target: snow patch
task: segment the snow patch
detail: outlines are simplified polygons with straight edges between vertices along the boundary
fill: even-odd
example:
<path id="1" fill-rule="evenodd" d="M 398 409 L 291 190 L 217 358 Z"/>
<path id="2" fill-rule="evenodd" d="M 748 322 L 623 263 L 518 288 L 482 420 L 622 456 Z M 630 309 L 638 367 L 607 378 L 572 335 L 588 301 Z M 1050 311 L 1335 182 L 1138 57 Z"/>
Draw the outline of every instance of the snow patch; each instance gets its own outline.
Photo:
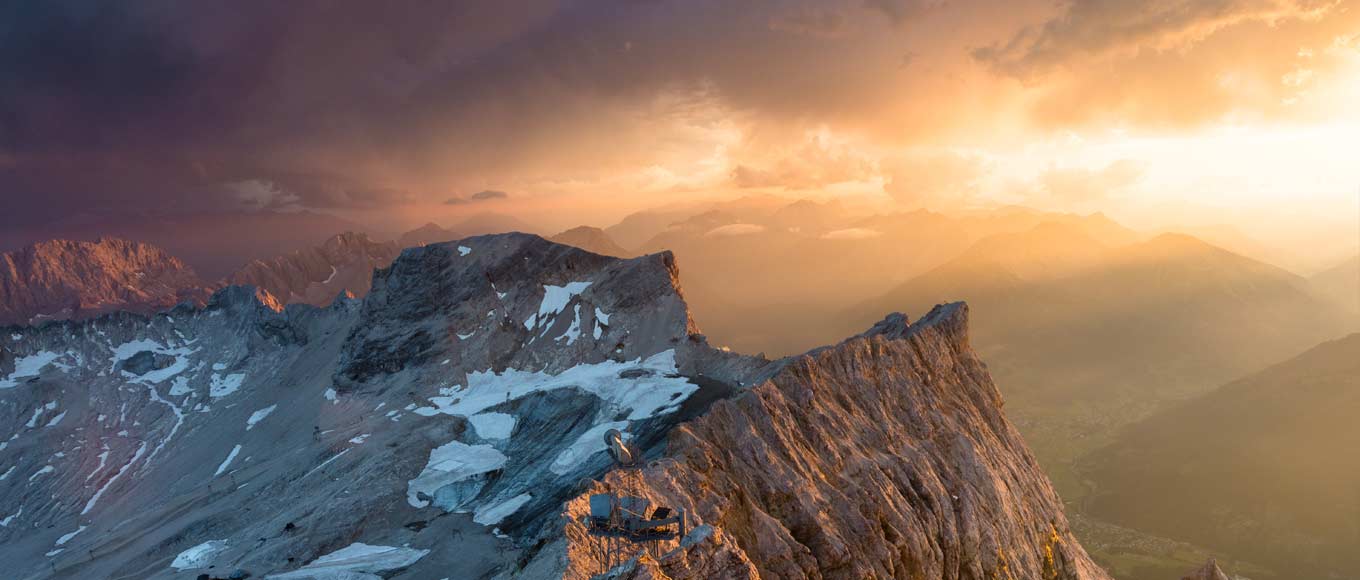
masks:
<path id="1" fill-rule="evenodd" d="M 62 412 L 50 420 L 46 423 L 45 427 L 52 427 L 57 425 L 63 420 L 67 413 L 67 411 L 62 411 Z"/>
<path id="2" fill-rule="evenodd" d="M 677 374 L 674 349 L 629 362 L 608 361 L 574 366 L 557 375 L 508 369 L 503 373 L 488 371 L 471 372 L 467 376 L 468 386 L 453 396 L 435 396 L 429 400 L 444 414 L 471 417 L 493 406 L 537 392 L 566 388 L 575 388 L 601 398 L 617 412 L 628 411 L 627 420 L 639 420 L 676 411 L 683 401 L 697 390 L 697 386 Z"/>
<path id="3" fill-rule="evenodd" d="M 506 413 L 488 412 L 478 414 L 468 418 L 478 436 L 484 439 L 506 439 L 510 437 L 517 422 L 515 417 Z"/>
<path id="4" fill-rule="evenodd" d="M 241 449 L 241 445 L 237 443 L 227 457 L 218 467 L 213 477 L 216 477 L 222 474 L 228 467 L 239 453 Z"/>
<path id="5" fill-rule="evenodd" d="M 192 392 L 194 390 L 189 385 L 188 378 L 183 376 L 175 376 L 168 394 L 171 396 L 181 396 Z"/>
<path id="6" fill-rule="evenodd" d="M 595 321 L 593 331 L 593 337 L 597 340 L 601 338 L 604 329 L 609 323 L 609 314 L 605 313 L 599 307 L 595 307 Z"/>
<path id="7" fill-rule="evenodd" d="M 379 573 L 409 567 L 429 553 L 429 550 L 383 546 L 355 543 L 347 547 L 318 558 L 311 563 L 295 571 L 267 576 L 266 579 L 291 580 L 336 580 L 375 577 Z"/>
<path id="8" fill-rule="evenodd" d="M 571 299 L 581 293 L 590 286 L 592 282 L 571 282 L 564 286 L 544 285 L 544 296 L 537 313 L 531 316 L 525 323 L 526 329 L 532 330 L 539 325 L 545 325 L 564 310 Z"/>
<path id="9" fill-rule="evenodd" d="M 82 525 L 76 530 L 58 538 L 55 543 L 56 546 L 61 546 L 65 544 L 89 527 Z"/>
<path id="10" fill-rule="evenodd" d="M 408 482 L 408 502 L 414 507 L 426 507 L 429 502 L 419 498 L 420 494 L 432 495 L 442 487 L 467 480 L 503 467 L 509 458 L 489 445 L 468 445 L 456 440 L 432 450 L 427 464 L 417 478 Z"/>
<path id="11" fill-rule="evenodd" d="M 15 360 L 15 370 L 0 381 L 0 389 L 14 388 L 19 384 L 18 379 L 38 376 L 41 370 L 58 359 L 62 355 L 49 351 L 42 351 Z"/>
<path id="12" fill-rule="evenodd" d="M 366 440 L 371 434 L 366 433 L 352 438 L 348 441 L 353 444 L 363 444 Z"/>
<path id="13" fill-rule="evenodd" d="M 258 423 L 266 418 L 277 408 L 277 404 L 255 411 L 247 420 L 247 431 L 251 430 Z"/>
<path id="14" fill-rule="evenodd" d="M 477 510 L 473 517 L 474 522 L 484 525 L 495 525 L 514 513 L 524 505 L 532 500 L 532 495 L 525 493 L 500 503 Z"/>
<path id="15" fill-rule="evenodd" d="M 102 496 L 117 480 L 121 478 L 128 469 L 139 460 L 146 451 L 148 443 L 143 441 L 128 463 L 121 467 L 119 471 L 102 486 L 96 492 L 87 502 L 81 513 L 82 516 L 92 510 Z"/>
<path id="16" fill-rule="evenodd" d="M 48 473 L 52 473 L 55 469 L 52 465 L 46 465 L 30 476 L 28 481 L 31 482 L 37 478 Z"/>
<path id="17" fill-rule="evenodd" d="M 239 390 L 246 377 L 245 373 L 236 373 L 223 376 L 213 373 L 211 377 L 209 396 L 214 399 L 224 397 L 230 395 Z"/>
<path id="18" fill-rule="evenodd" d="M 181 572 L 186 569 L 194 569 L 205 568 L 211 564 L 214 557 L 227 548 L 227 540 L 209 540 L 179 553 L 170 566 Z"/>
<path id="19" fill-rule="evenodd" d="M 19 510 L 15 513 L 8 516 L 0 520 L 0 527 L 8 527 L 9 524 L 18 517 L 22 515 L 23 511 L 22 505 Z"/>
<path id="20" fill-rule="evenodd" d="M 567 338 L 567 344 L 571 346 L 581 335 L 580 304 L 579 303 L 574 306 L 574 316 L 573 321 L 568 329 L 558 338 L 559 342 L 563 338 Z"/>
<path id="21" fill-rule="evenodd" d="M 606 422 L 595 426 L 583 433 L 569 446 L 558 454 L 549 468 L 555 474 L 564 475 L 576 469 L 586 459 L 592 455 L 605 451 L 604 434 L 611 429 L 625 430 L 629 426 L 629 421 Z M 631 434 L 623 432 L 624 441 L 631 439 Z"/>
<path id="22" fill-rule="evenodd" d="M 468 247 L 459 245 L 457 248 L 460 256 L 465 256 L 469 255 L 472 251 L 472 249 Z"/>

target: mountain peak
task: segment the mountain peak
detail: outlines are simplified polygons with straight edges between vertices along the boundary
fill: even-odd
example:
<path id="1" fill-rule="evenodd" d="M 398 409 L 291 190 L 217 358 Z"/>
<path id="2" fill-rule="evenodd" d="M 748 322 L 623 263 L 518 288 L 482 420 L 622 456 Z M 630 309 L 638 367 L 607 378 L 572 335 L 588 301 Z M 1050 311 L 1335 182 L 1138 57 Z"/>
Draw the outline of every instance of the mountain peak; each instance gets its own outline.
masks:
<path id="1" fill-rule="evenodd" d="M 207 295 L 202 281 L 193 269 L 158 247 L 148 244 L 107 237 L 94 242 L 65 240 L 52 240 L 32 244 L 16 252 L 0 254 L 0 323 L 34 323 L 54 319 L 86 318 L 114 310 L 128 310 L 145 314 L 172 307 L 180 302 L 203 303 Z"/>
<path id="2" fill-rule="evenodd" d="M 1232 580 L 1218 565 L 1216 559 L 1211 557 L 1207 561 L 1204 565 L 1189 575 L 1182 578 L 1182 580 Z"/>
<path id="3" fill-rule="evenodd" d="M 554 242 L 577 247 L 598 254 L 616 257 L 627 257 L 633 254 L 617 244 L 603 229 L 589 226 L 579 226 L 559 233 L 547 239 Z"/>

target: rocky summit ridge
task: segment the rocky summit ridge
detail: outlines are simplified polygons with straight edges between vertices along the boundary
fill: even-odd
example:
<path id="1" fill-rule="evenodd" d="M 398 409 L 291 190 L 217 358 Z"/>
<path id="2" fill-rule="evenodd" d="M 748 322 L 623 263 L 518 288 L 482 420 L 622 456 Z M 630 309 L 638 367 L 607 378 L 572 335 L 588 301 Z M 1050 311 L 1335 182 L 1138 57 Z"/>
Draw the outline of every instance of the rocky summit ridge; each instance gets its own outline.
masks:
<path id="1" fill-rule="evenodd" d="M 688 315 L 674 258 L 664 252 L 621 261 L 524 234 L 501 234 L 411 248 L 373 276 L 371 293 L 361 299 L 340 296 L 327 306 L 281 305 L 251 287 L 224 287 L 200 308 L 185 305 L 158 314 L 112 313 L 89 320 L 0 328 L 0 557 L 18 578 L 173 578 L 240 573 L 267 578 L 588 578 L 602 571 L 578 518 L 590 491 L 622 489 L 689 511 L 693 531 L 663 554 L 633 558 L 606 574 L 634 578 L 1106 578 L 1072 537 L 1055 493 L 1003 413 L 1000 394 L 968 342 L 966 305 L 942 306 L 912 325 L 899 315 L 839 344 L 775 362 L 711 347 Z M 646 460 L 642 470 L 614 470 L 601 438 L 608 429 L 620 429 Z"/>
<path id="2" fill-rule="evenodd" d="M 92 242 L 56 240 L 30 245 L 18 251 L 0 254 L 0 324 L 28 324 L 51 320 L 88 317 L 111 311 L 124 310 L 148 313 L 170 308 L 181 302 L 202 302 L 211 293 L 192 268 L 155 246 L 113 238 L 102 238 Z"/>

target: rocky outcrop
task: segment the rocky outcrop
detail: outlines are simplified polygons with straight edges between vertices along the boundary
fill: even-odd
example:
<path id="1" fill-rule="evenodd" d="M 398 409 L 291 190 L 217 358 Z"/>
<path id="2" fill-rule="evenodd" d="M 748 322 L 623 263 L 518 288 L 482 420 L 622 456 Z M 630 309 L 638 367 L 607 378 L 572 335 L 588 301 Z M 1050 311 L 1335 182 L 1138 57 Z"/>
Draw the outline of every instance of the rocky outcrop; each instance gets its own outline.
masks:
<path id="1" fill-rule="evenodd" d="M 864 335 L 787 361 L 778 372 L 735 399 L 717 402 L 706 414 L 671 431 L 664 459 L 640 474 L 614 473 L 604 480 L 614 490 L 686 509 L 697 522 L 722 531 L 766 578 L 1106 578 L 1073 537 L 1055 492 L 1011 424 L 1003 417 L 1001 396 L 967 341 L 967 306 L 956 304 L 939 307 L 912 326 L 893 316 Z M 567 578 L 585 578 L 601 564 L 590 549 L 569 547 Z M 568 504 L 568 537 L 587 547 L 592 540 L 575 521 L 587 512 L 583 497 Z M 656 566 L 666 573 L 682 564 L 663 557 Z"/>
<path id="2" fill-rule="evenodd" d="M 393 242 L 375 242 L 362 233 L 348 232 L 334 236 L 318 247 L 304 249 L 268 260 L 256 260 L 248 264 L 224 281 L 227 285 L 252 285 L 263 289 L 285 303 L 304 303 L 320 306 L 329 305 L 339 294 L 348 291 L 360 297 L 368 293 L 374 270 L 388 266 L 400 251 Z"/>
<path id="3" fill-rule="evenodd" d="M 205 284 L 189 266 L 155 246 L 113 238 L 102 238 L 94 242 L 59 240 L 37 243 L 15 252 L 0 255 L 0 324 L 29 324 L 48 320 L 79 319 L 117 310 L 147 313 L 167 309 L 183 302 L 201 305 L 209 294 Z"/>
<path id="4" fill-rule="evenodd" d="M 238 569 L 255 577 L 301 577 L 316 571 L 412 578 L 585 578 L 602 571 L 619 578 L 1104 578 L 1072 539 L 1053 492 L 1000 410 L 1001 399 L 967 341 L 965 307 L 944 307 L 910 326 L 901 315 L 841 344 L 777 362 L 711 348 L 688 315 L 675 258 L 664 252 L 623 261 L 522 234 L 506 234 L 411 248 L 374 275 L 372 291 L 361 300 L 342 295 L 325 307 L 280 304 L 266 291 L 236 285 L 219 290 L 202 309 L 185 306 L 150 317 L 124 313 L 0 332 L 0 561 L 16 562 L 12 576 L 28 580 L 69 577 L 163 579 Z M 624 489 L 689 511 L 692 529 L 684 539 L 604 571 L 579 522 L 588 490 Z M 613 472 L 601 438 L 609 428 L 622 431 L 649 468 Z"/>
<path id="5" fill-rule="evenodd" d="M 629 257 L 635 254 L 620 246 L 602 229 L 589 226 L 580 226 L 559 233 L 549 238 L 553 242 L 577 247 L 593 253 L 615 257 Z"/>

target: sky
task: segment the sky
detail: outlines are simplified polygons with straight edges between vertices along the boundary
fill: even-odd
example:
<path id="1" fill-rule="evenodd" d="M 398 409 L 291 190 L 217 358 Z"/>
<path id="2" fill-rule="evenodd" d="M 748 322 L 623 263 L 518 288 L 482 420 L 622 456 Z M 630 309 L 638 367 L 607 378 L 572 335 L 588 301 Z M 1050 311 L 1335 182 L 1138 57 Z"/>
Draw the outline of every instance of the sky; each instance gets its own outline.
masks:
<path id="1" fill-rule="evenodd" d="M 662 205 L 766 193 L 842 201 L 876 211 L 961 209 L 1011 204 L 1075 212 L 1104 211 L 1137 228 L 1231 225 L 1279 243 L 1311 244 L 1356 230 L 1360 208 L 1360 2 L 1353 0 L 827 0 L 789 1 L 661 0 L 474 2 L 247 1 L 227 3 L 144 0 L 5 2 L 0 21 L 0 228 L 24 227 L 39 236 L 48 223 L 208 211 L 323 212 L 378 228 L 399 229 L 492 211 L 515 214 L 550 228 L 609 224 L 631 211 Z"/>

